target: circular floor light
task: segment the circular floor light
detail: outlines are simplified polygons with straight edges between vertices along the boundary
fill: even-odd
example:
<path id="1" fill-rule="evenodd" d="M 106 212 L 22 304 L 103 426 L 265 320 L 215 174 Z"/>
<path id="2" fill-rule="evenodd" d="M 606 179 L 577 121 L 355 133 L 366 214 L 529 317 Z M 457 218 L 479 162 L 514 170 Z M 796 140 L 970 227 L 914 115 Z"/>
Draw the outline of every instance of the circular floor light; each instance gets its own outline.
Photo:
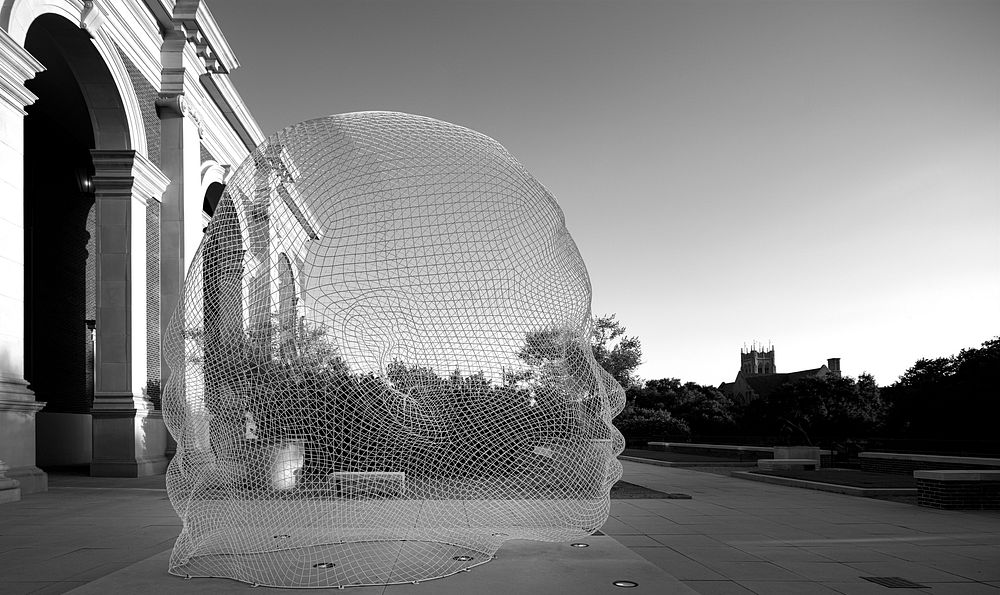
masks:
<path id="1" fill-rule="evenodd" d="M 627 580 L 617 580 L 612 583 L 615 587 L 630 588 L 634 588 L 638 586 L 638 583 L 633 581 Z"/>
<path id="2" fill-rule="evenodd" d="M 585 543 L 573 543 L 572 542 L 571 547 L 580 548 L 584 548 L 589 547 L 589 544 Z"/>
<path id="3" fill-rule="evenodd" d="M 313 565 L 314 568 L 327 569 L 335 567 L 336 565 L 335 563 L 327 562 L 321 562 L 323 563 L 318 563 Z"/>
<path id="4" fill-rule="evenodd" d="M 453 560 L 458 561 L 470 561 L 474 559 L 473 557 L 466 555 L 459 555 L 461 556 L 457 556 L 453 557 Z"/>

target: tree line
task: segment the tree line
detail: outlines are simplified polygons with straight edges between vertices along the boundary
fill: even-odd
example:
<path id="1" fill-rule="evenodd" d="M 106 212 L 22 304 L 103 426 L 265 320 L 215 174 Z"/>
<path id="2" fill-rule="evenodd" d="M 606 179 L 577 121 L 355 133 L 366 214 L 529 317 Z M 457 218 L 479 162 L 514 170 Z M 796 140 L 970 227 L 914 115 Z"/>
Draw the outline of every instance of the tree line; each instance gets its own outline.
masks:
<path id="1" fill-rule="evenodd" d="M 788 443 L 815 444 L 850 450 L 861 448 L 874 438 L 922 449 L 1000 452 L 994 425 L 1000 413 L 1000 400 L 995 395 L 1000 363 L 1000 336 L 987 340 L 980 346 L 967 348 L 952 356 L 918 359 L 898 380 L 882 388 L 868 372 L 852 377 L 825 376 L 803 378 L 785 383 L 766 397 L 739 404 L 715 387 L 669 378 L 642 381 L 634 373 L 641 360 L 641 344 L 637 337 L 627 337 L 624 327 L 611 316 L 597 319 L 614 330 L 594 338 L 594 358 L 626 388 L 627 406 L 614 423 L 627 438 L 639 443 L 650 438 L 680 439 L 712 436 L 755 437 Z M 603 338 L 626 337 L 611 348 Z"/>

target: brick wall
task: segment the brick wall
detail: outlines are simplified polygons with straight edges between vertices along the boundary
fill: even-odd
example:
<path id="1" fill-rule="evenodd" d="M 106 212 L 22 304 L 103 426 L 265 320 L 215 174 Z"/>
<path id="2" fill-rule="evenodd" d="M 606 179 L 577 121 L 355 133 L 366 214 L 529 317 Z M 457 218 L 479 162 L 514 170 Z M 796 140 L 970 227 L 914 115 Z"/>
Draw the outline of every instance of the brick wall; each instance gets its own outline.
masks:
<path id="1" fill-rule="evenodd" d="M 969 470 L 1000 469 L 1000 466 L 945 462 L 914 461 L 910 460 L 890 459 L 863 457 L 860 461 L 862 471 L 908 475 L 917 470 L 954 469 Z"/>
<path id="2" fill-rule="evenodd" d="M 1000 509 L 1000 480 L 980 481 L 941 481 L 917 478 L 918 505 L 928 507 L 940 509 L 965 510 Z"/>
<path id="3" fill-rule="evenodd" d="M 127 70 L 140 107 L 147 141 L 148 155 L 146 155 L 150 162 L 159 167 L 161 158 L 160 141 L 161 131 L 159 118 L 156 112 L 155 102 L 158 96 L 158 90 L 144 77 L 131 59 L 121 49 L 116 46 Z"/>
<path id="4" fill-rule="evenodd" d="M 160 409 L 161 378 L 160 305 L 161 290 L 160 277 L 160 202 L 151 199 L 147 204 L 146 215 L 146 301 L 147 314 L 146 327 L 147 338 L 146 353 L 147 375 L 147 393 L 156 408 Z"/>

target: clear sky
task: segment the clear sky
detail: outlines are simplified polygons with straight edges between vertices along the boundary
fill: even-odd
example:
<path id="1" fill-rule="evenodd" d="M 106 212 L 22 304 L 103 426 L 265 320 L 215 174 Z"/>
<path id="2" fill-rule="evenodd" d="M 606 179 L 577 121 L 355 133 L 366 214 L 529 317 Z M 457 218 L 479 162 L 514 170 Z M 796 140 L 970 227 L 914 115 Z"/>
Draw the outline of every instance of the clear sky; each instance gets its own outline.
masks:
<path id="1" fill-rule="evenodd" d="M 288 1 L 208 0 L 211 8 L 242 64 L 232 78 L 266 134 L 310 117 L 360 110 L 396 110 L 426 115 L 476 129 L 503 143 L 558 199 L 591 275 L 594 313 L 614 313 L 643 344 L 642 378 L 674 377 L 706 384 L 732 380 L 739 369 L 739 348 L 755 340 L 775 344 L 778 372 L 816 367 L 838 356 L 847 375 L 870 371 L 882 385 L 892 383 L 916 358 L 948 355 L 1000 334 L 1000 1 L 847 0 L 529 1 L 502 0 Z"/>

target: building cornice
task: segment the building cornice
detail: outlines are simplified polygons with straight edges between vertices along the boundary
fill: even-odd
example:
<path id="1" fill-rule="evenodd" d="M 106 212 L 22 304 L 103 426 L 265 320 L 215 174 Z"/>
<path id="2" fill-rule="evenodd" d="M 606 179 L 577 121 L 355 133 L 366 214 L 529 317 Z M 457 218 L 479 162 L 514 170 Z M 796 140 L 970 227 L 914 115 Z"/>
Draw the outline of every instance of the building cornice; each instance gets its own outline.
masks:
<path id="1" fill-rule="evenodd" d="M 2 29 L 0 29 L 0 97 L 16 109 L 22 114 L 26 113 L 24 108 L 39 99 L 25 87 L 24 82 L 32 78 L 38 73 L 45 69 L 42 65 Z"/>
<path id="2" fill-rule="evenodd" d="M 201 0 L 179 0 L 175 2 L 146 0 L 146 4 L 160 23 L 164 36 L 173 31 L 181 33 L 184 39 L 192 44 L 206 71 L 214 73 L 229 73 L 239 67 L 239 62 L 236 56 L 207 5 Z"/>
<path id="3" fill-rule="evenodd" d="M 248 151 L 252 151 L 264 140 L 265 136 L 227 75 L 207 73 L 200 77 L 200 81 L 212 100 L 216 103 L 226 120 L 238 135 Z"/>
<path id="4" fill-rule="evenodd" d="M 219 27 L 207 4 L 200 2 L 196 16 L 198 26 L 217 60 L 221 66 L 221 72 L 230 73 L 239 67 L 239 62 L 233 50 Z"/>

